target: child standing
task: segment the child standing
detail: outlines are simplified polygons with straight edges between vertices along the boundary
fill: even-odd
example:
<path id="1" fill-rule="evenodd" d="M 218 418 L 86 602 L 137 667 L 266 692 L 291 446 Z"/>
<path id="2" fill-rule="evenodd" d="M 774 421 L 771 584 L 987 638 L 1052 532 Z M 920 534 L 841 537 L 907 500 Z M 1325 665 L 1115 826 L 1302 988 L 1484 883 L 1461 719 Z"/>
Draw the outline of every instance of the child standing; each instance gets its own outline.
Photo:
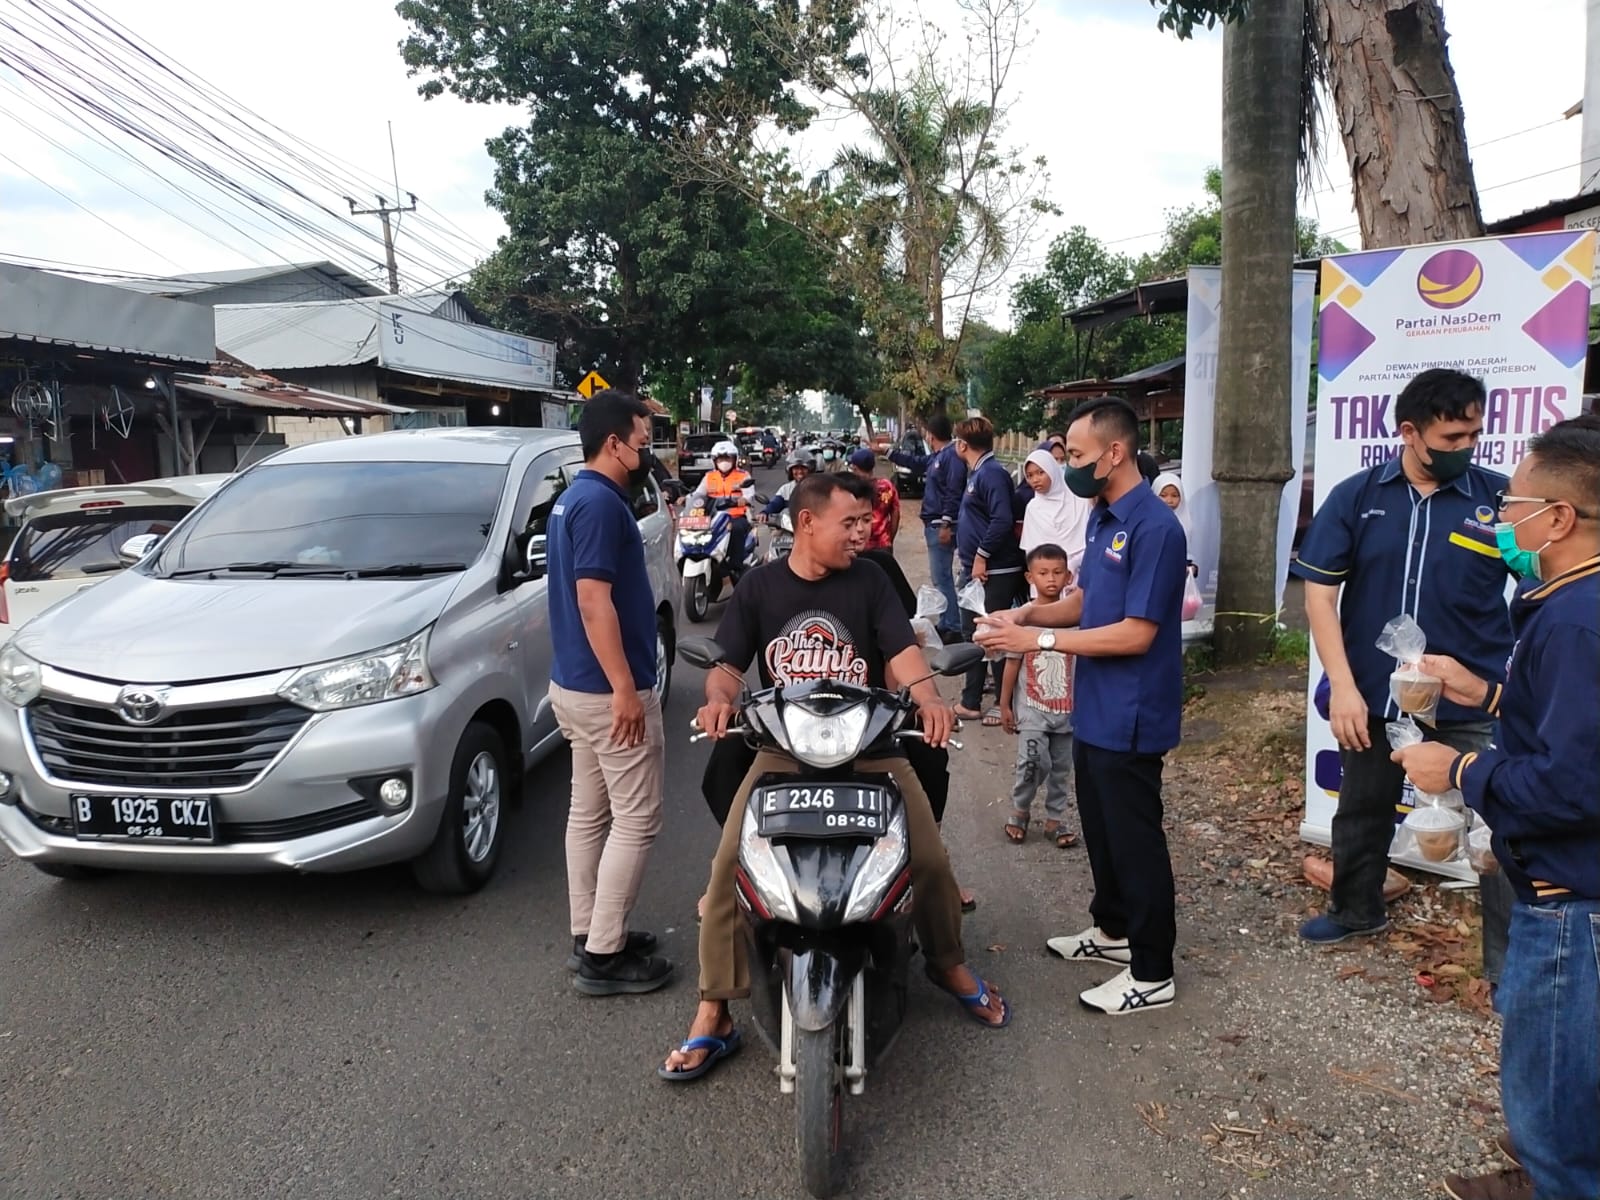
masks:
<path id="1" fill-rule="evenodd" d="M 1053 650 L 1040 650 L 1006 657 L 1001 693 L 1001 716 L 1005 730 L 1019 735 L 1011 813 L 1004 830 L 1014 845 L 1025 841 L 1033 799 L 1042 781 L 1046 787 L 1044 832 L 1063 850 L 1076 844 L 1078 836 L 1065 828 L 1072 772 L 1072 656 Z M 1028 554 L 1026 579 L 1033 587 L 1037 603 L 1046 604 L 1059 600 L 1071 583 L 1067 551 L 1058 544 L 1046 543 L 1034 547 Z"/>

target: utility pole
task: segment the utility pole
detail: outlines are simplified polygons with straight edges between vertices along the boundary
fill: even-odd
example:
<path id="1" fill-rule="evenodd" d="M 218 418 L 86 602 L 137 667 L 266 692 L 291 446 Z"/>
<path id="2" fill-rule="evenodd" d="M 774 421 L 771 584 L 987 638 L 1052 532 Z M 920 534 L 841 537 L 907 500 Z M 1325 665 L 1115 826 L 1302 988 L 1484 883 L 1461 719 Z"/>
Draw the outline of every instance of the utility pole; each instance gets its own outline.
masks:
<path id="1" fill-rule="evenodd" d="M 410 205 L 403 208 L 388 205 L 386 197 L 377 195 L 378 207 L 371 209 L 357 209 L 355 199 L 345 196 L 353 216 L 378 215 L 382 223 L 390 294 L 399 294 L 398 272 L 393 237 L 393 229 L 390 218 L 403 213 L 416 211 L 417 205 L 417 195 L 409 192 Z"/>

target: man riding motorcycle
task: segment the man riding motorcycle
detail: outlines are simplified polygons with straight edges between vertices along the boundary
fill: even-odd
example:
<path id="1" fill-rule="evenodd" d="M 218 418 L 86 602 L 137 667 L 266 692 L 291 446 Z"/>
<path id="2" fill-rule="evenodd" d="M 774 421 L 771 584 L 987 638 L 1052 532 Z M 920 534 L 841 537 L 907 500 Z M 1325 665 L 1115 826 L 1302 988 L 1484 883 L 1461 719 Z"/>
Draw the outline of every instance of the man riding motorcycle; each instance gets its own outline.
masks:
<path id="1" fill-rule="evenodd" d="M 943 747 L 953 727 L 953 712 L 930 680 L 913 632 L 887 577 L 879 567 L 857 559 L 870 527 L 870 504 L 864 485 L 839 475 L 822 474 L 797 486 L 792 496 L 797 541 L 789 558 L 755 570 L 735 593 L 716 636 L 731 669 L 706 673 L 707 702 L 696 720 L 713 740 L 727 736 L 740 691 L 739 678 L 754 659 L 766 684 L 784 686 L 809 678 L 837 678 L 875 686 L 910 683 L 928 745 Z M 700 933 L 700 1001 L 687 1039 L 657 1072 L 670 1083 L 699 1079 L 740 1047 L 727 1000 L 750 995 L 748 972 L 738 935 L 735 884 L 741 823 L 750 789 L 765 772 L 783 771 L 788 760 L 763 753 L 741 786 L 714 859 Z M 1011 1010 L 1000 994 L 966 966 L 961 941 L 961 899 L 926 793 L 904 757 L 855 763 L 857 769 L 891 772 L 903 796 L 908 820 L 916 924 L 931 981 L 954 996 L 973 1019 L 991 1030 L 1009 1024 Z"/>
<path id="2" fill-rule="evenodd" d="M 762 521 L 774 516 L 783 511 L 797 484 L 813 471 L 813 461 L 810 455 L 797 451 L 789 456 L 787 462 L 788 482 L 781 486 L 759 515 Z"/>
<path id="3" fill-rule="evenodd" d="M 690 498 L 689 507 L 693 508 L 696 502 L 706 501 L 709 508 L 718 500 L 737 499 L 740 503 L 726 509 L 731 523 L 727 561 L 730 571 L 742 570 L 746 539 L 750 532 L 748 505 L 755 497 L 755 484 L 753 478 L 738 466 L 738 449 L 733 442 L 724 440 L 716 443 L 712 451 L 714 469 L 703 477 Z"/>

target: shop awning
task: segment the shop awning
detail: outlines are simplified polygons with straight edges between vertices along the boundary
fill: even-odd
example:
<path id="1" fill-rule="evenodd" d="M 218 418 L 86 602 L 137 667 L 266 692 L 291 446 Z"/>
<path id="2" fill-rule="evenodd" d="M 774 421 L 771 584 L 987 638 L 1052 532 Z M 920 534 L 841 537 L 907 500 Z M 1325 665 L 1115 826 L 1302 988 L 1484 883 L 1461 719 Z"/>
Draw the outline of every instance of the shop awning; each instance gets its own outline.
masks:
<path id="1" fill-rule="evenodd" d="M 276 413 L 323 416 L 372 416 L 410 414 L 412 409 L 323 391 L 257 374 L 248 376 L 180 374 L 175 375 L 174 386 L 179 394 L 210 401 L 220 406 L 234 406 Z"/>

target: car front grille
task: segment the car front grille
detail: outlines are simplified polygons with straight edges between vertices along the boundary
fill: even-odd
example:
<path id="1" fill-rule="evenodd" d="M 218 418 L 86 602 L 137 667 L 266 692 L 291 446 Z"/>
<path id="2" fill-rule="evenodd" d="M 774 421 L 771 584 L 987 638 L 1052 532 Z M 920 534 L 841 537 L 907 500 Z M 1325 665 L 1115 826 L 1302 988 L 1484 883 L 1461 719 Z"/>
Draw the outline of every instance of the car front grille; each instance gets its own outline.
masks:
<path id="1" fill-rule="evenodd" d="M 179 710 L 146 727 L 129 724 L 111 709 L 51 700 L 36 702 L 27 709 L 29 729 L 36 750 L 49 775 L 57 781 L 136 789 L 169 789 L 201 792 L 246 786 L 253 782 L 311 717 L 310 711 L 279 701 L 249 705 Z"/>

